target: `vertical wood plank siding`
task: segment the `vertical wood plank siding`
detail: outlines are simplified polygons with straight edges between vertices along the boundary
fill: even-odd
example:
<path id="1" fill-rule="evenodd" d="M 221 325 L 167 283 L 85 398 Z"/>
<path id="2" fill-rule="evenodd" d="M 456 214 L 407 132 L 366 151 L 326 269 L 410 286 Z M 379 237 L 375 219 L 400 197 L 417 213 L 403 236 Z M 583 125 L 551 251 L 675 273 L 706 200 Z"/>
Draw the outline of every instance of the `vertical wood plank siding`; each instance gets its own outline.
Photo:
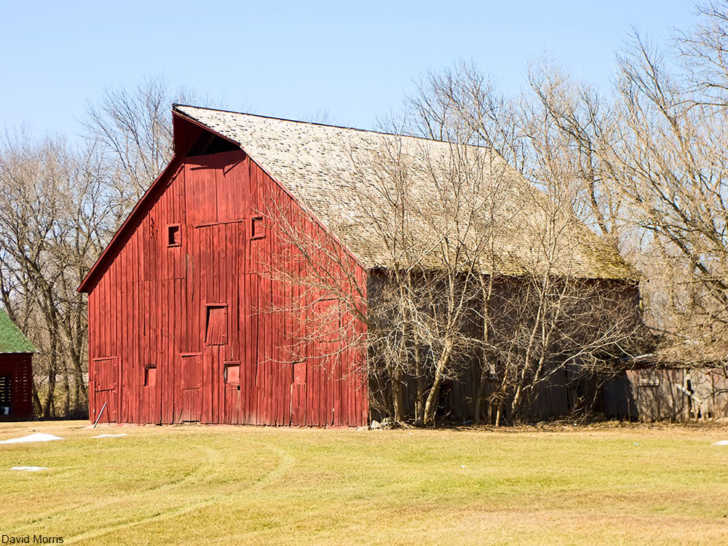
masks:
<path id="1" fill-rule="evenodd" d="M 365 350 L 337 341 L 309 339 L 301 343 L 307 317 L 301 306 L 305 297 L 302 285 L 280 280 L 270 273 L 273 269 L 298 277 L 306 271 L 271 220 L 258 218 L 272 205 L 328 248 L 339 245 L 292 198 L 241 150 L 177 159 L 168 169 L 155 194 L 150 196 L 125 232 L 117 250 L 89 290 L 89 388 L 90 420 L 94 420 L 106 401 L 108 409 L 102 420 L 135 423 L 174 423 L 186 421 L 241 424 L 321 426 L 359 426 L 367 423 L 368 397 L 364 374 Z M 351 271 L 362 287 L 366 285 L 366 272 L 351 259 Z M 363 333 L 365 327 L 349 318 L 351 336 Z"/>

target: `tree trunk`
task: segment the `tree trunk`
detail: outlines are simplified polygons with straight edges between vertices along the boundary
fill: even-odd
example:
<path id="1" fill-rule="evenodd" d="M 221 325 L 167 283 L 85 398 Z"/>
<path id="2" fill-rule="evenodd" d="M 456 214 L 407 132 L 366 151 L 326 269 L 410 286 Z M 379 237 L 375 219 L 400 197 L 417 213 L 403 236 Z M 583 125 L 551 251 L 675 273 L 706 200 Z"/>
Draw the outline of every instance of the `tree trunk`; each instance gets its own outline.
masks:
<path id="1" fill-rule="evenodd" d="M 71 397 L 72 395 L 69 377 L 67 364 L 64 362 L 62 369 L 62 378 L 64 394 L 62 417 L 67 417 L 70 415 L 71 401 Z"/>
<path id="2" fill-rule="evenodd" d="M 84 382 L 83 375 L 83 366 L 81 354 L 76 350 L 71 350 L 71 357 L 72 367 L 75 385 L 75 403 L 77 408 L 87 404 L 88 398 L 87 386 Z"/>
<path id="3" fill-rule="evenodd" d="M 416 385 L 415 414 L 415 425 L 422 425 L 424 417 L 425 382 L 424 380 L 422 366 L 419 353 L 415 348 L 415 365 Z"/>
<path id="4" fill-rule="evenodd" d="M 511 414 L 514 419 L 516 415 L 520 406 L 520 401 L 522 389 L 522 385 L 520 383 L 516 388 L 513 399 L 511 405 Z"/>
<path id="5" fill-rule="evenodd" d="M 426 401 L 424 411 L 424 425 L 434 425 L 435 416 L 437 409 L 437 404 L 439 396 L 439 392 L 446 369 L 449 363 L 453 342 L 449 338 L 445 343 L 442 354 L 441 354 L 436 367 L 434 380 Z"/>
<path id="6" fill-rule="evenodd" d="M 51 369 L 48 374 L 48 390 L 45 401 L 43 409 L 43 418 L 49 418 L 54 417 L 55 413 L 54 402 L 54 396 L 56 381 L 56 375 L 55 370 Z"/>
<path id="7" fill-rule="evenodd" d="M 473 402 L 473 420 L 476 425 L 481 423 L 482 406 L 483 396 L 489 375 L 489 368 L 486 361 L 482 366 L 479 380 L 476 386 L 476 390 Z"/>
<path id="8" fill-rule="evenodd" d="M 33 379 L 33 387 L 32 392 L 33 400 L 34 414 L 37 416 L 41 416 L 43 410 L 42 406 L 35 383 L 35 379 Z"/>
<path id="9" fill-rule="evenodd" d="M 74 384 L 74 410 L 77 411 L 81 410 L 88 405 L 88 391 L 87 386 L 84 381 L 82 363 L 80 356 L 74 350 L 72 357 Z"/>
<path id="10" fill-rule="evenodd" d="M 491 371 L 487 352 L 488 350 L 490 321 L 489 318 L 489 306 L 491 297 L 493 290 L 493 273 L 486 278 L 488 278 L 487 284 L 483 282 L 483 276 L 479 277 L 481 282 L 482 306 L 483 317 L 482 330 L 481 370 L 480 378 L 476 387 L 476 391 L 473 403 L 473 420 L 476 425 L 481 423 L 482 403 L 483 395 L 487 381 Z"/>
<path id="11" fill-rule="evenodd" d="M 395 370 L 392 377 L 392 392 L 393 414 L 393 418 L 396 423 L 402 422 L 404 418 L 403 405 L 403 393 L 401 372 L 399 370 Z"/>

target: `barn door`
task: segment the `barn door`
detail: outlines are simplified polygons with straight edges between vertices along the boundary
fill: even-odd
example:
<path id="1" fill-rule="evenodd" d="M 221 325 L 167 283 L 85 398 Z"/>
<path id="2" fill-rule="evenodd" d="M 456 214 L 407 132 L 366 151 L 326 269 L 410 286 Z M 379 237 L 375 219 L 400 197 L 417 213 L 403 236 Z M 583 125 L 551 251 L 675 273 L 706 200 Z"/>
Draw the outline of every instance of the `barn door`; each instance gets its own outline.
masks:
<path id="1" fill-rule="evenodd" d="M 244 300 L 245 222 L 232 220 L 208 225 L 199 225 L 192 230 L 191 255 L 196 270 L 190 280 L 195 298 L 190 303 L 190 307 L 200 309 L 191 335 L 196 337 L 202 353 L 202 421 L 213 423 L 240 423 L 242 418 L 241 347 L 239 301 Z"/>
<path id="2" fill-rule="evenodd" d="M 184 354 L 180 355 L 180 364 L 178 368 L 180 372 L 180 387 L 177 391 L 180 396 L 178 402 L 175 403 L 175 410 L 178 417 L 177 420 L 183 422 L 200 422 L 202 414 L 202 378 L 203 374 L 202 365 L 202 356 L 197 352 L 196 354 Z"/>
<path id="3" fill-rule="evenodd" d="M 120 361 L 119 357 L 108 357 L 93 360 L 94 370 L 94 388 L 95 402 L 91 419 L 95 421 L 100 416 L 99 422 L 111 423 L 112 422 L 118 422 L 119 408 L 119 386 Z"/>
<path id="4" fill-rule="evenodd" d="M 290 424 L 302 426 L 306 424 L 306 362 L 293 363 L 293 380 L 291 385 L 290 410 Z"/>
<path id="5" fill-rule="evenodd" d="M 222 422 L 232 424 L 241 424 L 241 397 L 240 374 L 240 362 L 226 362 L 224 365 L 223 377 L 224 383 L 224 418 Z"/>

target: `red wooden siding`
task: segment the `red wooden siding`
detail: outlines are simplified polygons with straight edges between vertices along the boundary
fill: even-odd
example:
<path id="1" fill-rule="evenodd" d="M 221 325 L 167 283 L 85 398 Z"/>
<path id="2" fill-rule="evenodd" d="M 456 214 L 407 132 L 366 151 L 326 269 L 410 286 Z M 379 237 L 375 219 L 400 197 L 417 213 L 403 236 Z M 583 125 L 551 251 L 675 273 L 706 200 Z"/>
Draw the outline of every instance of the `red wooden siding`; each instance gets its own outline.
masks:
<path id="1" fill-rule="evenodd" d="M 0 357 L 0 395 L 0 420 L 19 420 L 32 419 L 33 415 L 32 400 L 32 353 L 2 353 Z M 9 415 L 5 414 L 4 407 L 9 407 Z"/>
<path id="2" fill-rule="evenodd" d="M 339 339 L 317 339 L 306 335 L 307 313 L 321 312 L 316 306 L 306 309 L 302 304 L 310 297 L 301 285 L 277 279 L 270 271 L 286 271 L 293 277 L 305 275 L 307 270 L 264 211 L 272 205 L 294 219 L 310 237 L 320 238 L 329 248 L 338 245 L 284 190 L 240 150 L 174 160 L 156 189 L 129 221 L 128 229 L 118 234 L 118 245 L 89 286 L 90 417 L 94 419 L 105 401 L 108 407 L 101 421 L 145 423 L 171 423 L 189 421 L 212 423 L 329 426 L 359 426 L 367 423 L 368 397 L 364 375 L 365 351 Z M 349 325 L 352 336 L 362 333 L 364 326 L 337 310 L 339 323 Z M 354 276 L 364 287 L 367 274 L 351 259 Z"/>

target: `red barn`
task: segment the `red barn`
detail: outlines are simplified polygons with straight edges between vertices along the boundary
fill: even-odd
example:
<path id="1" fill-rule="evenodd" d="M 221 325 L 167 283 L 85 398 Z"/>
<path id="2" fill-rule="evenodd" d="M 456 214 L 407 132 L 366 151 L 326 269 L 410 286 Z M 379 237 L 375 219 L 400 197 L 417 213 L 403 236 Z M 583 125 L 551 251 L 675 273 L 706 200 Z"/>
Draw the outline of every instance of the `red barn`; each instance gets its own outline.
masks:
<path id="1" fill-rule="evenodd" d="M 198 422 L 285 425 L 365 425 L 370 410 L 364 313 L 376 307 L 379 274 L 394 263 L 390 241 L 388 210 L 371 204 L 387 199 L 387 191 L 356 192 L 370 187 L 374 176 L 407 176 L 407 192 L 424 204 L 436 197 L 437 178 L 450 175 L 453 147 L 446 142 L 180 105 L 173 108 L 174 157 L 133 210 L 79 288 L 88 293 L 90 418 L 113 422 L 156 423 Z M 517 265 L 538 260 L 540 208 L 523 204 L 528 183 L 500 159 L 481 148 L 470 148 L 478 175 L 508 179 L 510 185 L 497 190 L 509 220 L 498 233 L 502 275 L 524 275 Z M 554 274 L 622 283 L 632 291 L 631 272 L 613 248 L 583 226 L 569 223 L 570 235 Z M 424 225 L 415 227 L 419 246 L 429 248 L 441 239 Z M 387 154 L 405 157 L 404 172 L 388 170 Z M 307 242 L 303 249 L 292 241 L 291 233 Z M 454 395 L 460 405 L 469 395 Z M 460 387 L 474 389 L 466 378 Z M 327 282 L 316 282 L 322 272 Z"/>
<path id="2" fill-rule="evenodd" d="M 33 346 L 26 338 L 5 312 L 0 309 L 0 420 L 19 420 L 32 419 L 33 415 L 32 398 L 33 387 L 32 374 L 32 356 L 35 350 Z"/>
<path id="3" fill-rule="evenodd" d="M 277 167 L 268 163 L 269 155 L 246 149 L 229 131 L 217 131 L 213 121 L 201 121 L 202 116 L 232 116 L 262 148 L 292 122 L 177 105 L 173 110 L 174 157 L 138 203 L 79 287 L 88 294 L 90 419 L 103 422 L 160 423 L 190 422 L 275 425 L 354 426 L 366 424 L 368 416 L 365 350 L 331 339 L 302 341 L 302 308 L 284 308 L 302 299 L 304 288 L 280 281 L 266 271 L 301 274 L 299 264 L 287 263 L 281 237 L 261 212 L 274 206 L 326 247 L 339 249 L 362 288 L 367 276 L 355 257 L 342 248 L 313 214 L 305 210 L 286 184 L 290 181 L 272 176 Z M 322 313 L 329 300 L 324 297 L 312 302 L 308 313 Z M 350 321 L 361 334 L 362 325 Z"/>

